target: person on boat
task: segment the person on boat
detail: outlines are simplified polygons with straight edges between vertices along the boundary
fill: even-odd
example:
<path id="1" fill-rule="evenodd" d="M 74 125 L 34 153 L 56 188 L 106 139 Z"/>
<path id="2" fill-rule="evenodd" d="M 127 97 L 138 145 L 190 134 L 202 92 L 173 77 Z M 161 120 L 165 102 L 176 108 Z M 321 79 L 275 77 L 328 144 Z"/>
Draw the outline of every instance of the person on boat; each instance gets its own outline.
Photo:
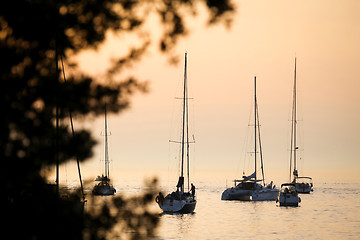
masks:
<path id="1" fill-rule="evenodd" d="M 271 181 L 266 187 L 266 188 L 271 189 L 272 189 L 272 187 L 273 181 Z"/>
<path id="2" fill-rule="evenodd" d="M 178 187 L 175 195 L 175 199 L 177 200 L 181 200 L 182 194 L 181 195 Z"/>
<path id="3" fill-rule="evenodd" d="M 180 200 L 180 193 L 178 188 L 176 191 L 177 192 L 172 192 L 170 196 L 170 200 Z"/>
<path id="4" fill-rule="evenodd" d="M 194 198 L 195 195 L 195 185 L 194 187 L 193 183 L 191 183 L 191 193 Z"/>
<path id="5" fill-rule="evenodd" d="M 163 195 L 160 191 L 158 195 L 155 199 L 155 201 L 158 203 L 163 204 L 164 198 L 164 196 Z"/>

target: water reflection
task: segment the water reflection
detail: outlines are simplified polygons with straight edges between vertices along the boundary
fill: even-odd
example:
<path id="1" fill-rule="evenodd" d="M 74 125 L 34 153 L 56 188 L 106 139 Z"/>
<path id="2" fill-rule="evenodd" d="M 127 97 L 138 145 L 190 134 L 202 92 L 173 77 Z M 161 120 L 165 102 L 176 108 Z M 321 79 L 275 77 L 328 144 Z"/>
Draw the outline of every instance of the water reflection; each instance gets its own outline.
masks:
<path id="1" fill-rule="evenodd" d="M 176 216 L 178 222 L 177 227 L 178 225 L 178 230 L 180 235 L 183 235 L 187 233 L 192 231 L 193 229 L 193 224 L 195 216 L 195 213 L 191 213 L 193 214 L 185 214 Z"/>
<path id="2" fill-rule="evenodd" d="M 190 236 L 191 236 L 194 229 L 193 227 L 196 220 L 196 213 L 194 212 L 189 214 L 171 213 L 162 213 L 161 216 L 161 230 L 165 230 L 166 234 L 165 235 L 170 238 L 180 239 L 185 239 Z M 164 234 L 160 234 L 163 235 L 164 237 Z"/>

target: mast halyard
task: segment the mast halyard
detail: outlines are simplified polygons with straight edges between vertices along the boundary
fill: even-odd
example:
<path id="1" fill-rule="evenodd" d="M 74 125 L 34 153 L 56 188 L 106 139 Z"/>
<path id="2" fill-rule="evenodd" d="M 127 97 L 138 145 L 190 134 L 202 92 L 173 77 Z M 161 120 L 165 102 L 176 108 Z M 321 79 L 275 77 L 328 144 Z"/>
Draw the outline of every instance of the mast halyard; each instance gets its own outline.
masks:
<path id="1" fill-rule="evenodd" d="M 187 51 L 185 54 L 186 61 L 185 59 L 185 76 L 186 82 L 185 80 L 186 86 L 185 91 L 186 97 L 185 95 L 186 103 L 186 137 L 187 163 L 187 188 L 188 192 L 190 189 L 190 185 L 189 187 L 190 182 L 189 181 L 190 177 L 190 173 L 189 168 L 190 170 L 189 151 L 189 127 L 188 125 L 189 121 L 188 104 L 188 96 L 187 79 Z"/>
<path id="2" fill-rule="evenodd" d="M 259 147 L 260 158 L 261 164 L 262 178 L 263 184 L 265 187 L 265 180 L 264 171 L 264 167 L 262 153 L 261 136 L 260 132 L 260 128 L 259 111 L 258 106 L 256 107 L 257 113 L 257 117 L 258 131 Z"/>

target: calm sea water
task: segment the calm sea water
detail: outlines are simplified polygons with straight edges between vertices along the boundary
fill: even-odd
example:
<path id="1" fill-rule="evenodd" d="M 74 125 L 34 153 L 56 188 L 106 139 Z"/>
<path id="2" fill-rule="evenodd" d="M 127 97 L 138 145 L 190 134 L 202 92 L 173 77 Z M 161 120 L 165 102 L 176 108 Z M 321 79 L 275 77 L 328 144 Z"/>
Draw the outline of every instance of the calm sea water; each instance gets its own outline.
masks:
<path id="1" fill-rule="evenodd" d="M 226 187 L 225 185 L 215 181 L 197 181 L 196 186 L 198 203 L 194 214 L 161 214 L 160 223 L 156 239 L 282 239 L 360 239 L 360 182 L 345 182 L 331 181 L 314 182 L 314 192 L 310 194 L 302 194 L 300 207 L 278 207 L 275 202 L 252 202 L 224 201 L 220 200 L 221 194 Z M 123 190 L 136 191 L 135 187 L 129 184 Z"/>
<path id="2" fill-rule="evenodd" d="M 301 199 L 300 207 L 278 207 L 275 202 L 252 202 L 224 201 L 220 200 L 221 194 L 226 188 L 222 181 L 213 181 L 205 180 L 196 182 L 197 205 L 194 214 L 161 214 L 159 227 L 155 239 L 273 239 L 360 239 L 360 182 L 322 181 L 314 181 L 314 193 L 300 195 Z M 139 184 L 139 181 L 114 181 L 115 187 L 124 194 L 135 194 L 141 192 L 143 184 Z M 161 212 L 154 201 L 154 210 Z M 169 186 L 162 186 L 163 190 Z"/>

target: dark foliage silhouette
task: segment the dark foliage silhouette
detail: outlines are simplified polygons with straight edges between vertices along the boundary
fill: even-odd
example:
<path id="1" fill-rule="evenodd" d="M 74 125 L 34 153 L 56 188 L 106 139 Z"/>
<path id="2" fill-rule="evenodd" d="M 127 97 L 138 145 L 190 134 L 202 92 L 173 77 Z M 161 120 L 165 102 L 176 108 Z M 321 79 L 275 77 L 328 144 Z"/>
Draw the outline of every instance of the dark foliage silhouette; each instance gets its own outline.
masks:
<path id="1" fill-rule="evenodd" d="M 104 105 L 107 104 L 109 112 L 118 113 L 129 107 L 131 96 L 138 92 L 145 93 L 148 88 L 148 84 L 133 77 L 123 78 L 121 74 L 122 70 L 132 65 L 142 57 L 151 43 L 151 30 L 144 27 L 149 15 L 154 13 L 160 17 L 163 34 L 158 44 L 160 52 L 170 55 L 179 38 L 187 34 L 187 29 L 184 23 L 185 12 L 195 15 L 198 7 L 202 5 L 209 11 L 209 26 L 220 21 L 230 25 L 234 8 L 229 0 L 220 1 L 204 0 L 151 0 L 147 1 L 133 0 L 105 0 L 101 1 L 83 0 L 46 1 L 36 0 L 14 0 L 0 2 L 0 74 L 1 78 L 0 95 L 0 105 L 2 113 L 0 119 L 0 149 L 1 169 L 0 179 L 2 184 L 1 207 L 5 223 L 3 235 L 21 239 L 103 239 L 115 230 L 115 224 L 123 224 L 123 229 L 131 229 L 134 233 L 131 237 L 136 238 L 152 236 L 158 220 L 146 207 L 153 197 L 153 192 L 149 190 L 142 195 L 128 199 L 121 196 L 114 198 L 111 203 L 104 204 L 100 211 L 82 213 L 80 205 L 81 193 L 66 193 L 66 198 L 59 196 L 52 185 L 47 183 L 40 171 L 54 166 L 58 160 L 61 163 L 77 159 L 81 162 L 92 157 L 92 150 L 96 143 L 88 130 L 76 130 L 73 136 L 70 126 L 60 126 L 56 129 L 56 114 L 61 119 L 68 119 L 70 111 L 74 117 L 103 114 Z M 81 72 L 76 62 L 71 62 L 70 58 L 82 50 L 95 49 L 105 40 L 108 31 L 126 34 L 136 31 L 143 31 L 139 36 L 140 46 L 130 48 L 127 54 L 120 56 L 106 72 L 105 82 Z M 71 70 L 66 82 L 61 73 L 62 68 L 60 58 L 64 59 L 65 67 Z M 117 209 L 117 213 L 113 214 L 111 209 Z M 140 206 L 144 209 L 135 211 Z"/>

